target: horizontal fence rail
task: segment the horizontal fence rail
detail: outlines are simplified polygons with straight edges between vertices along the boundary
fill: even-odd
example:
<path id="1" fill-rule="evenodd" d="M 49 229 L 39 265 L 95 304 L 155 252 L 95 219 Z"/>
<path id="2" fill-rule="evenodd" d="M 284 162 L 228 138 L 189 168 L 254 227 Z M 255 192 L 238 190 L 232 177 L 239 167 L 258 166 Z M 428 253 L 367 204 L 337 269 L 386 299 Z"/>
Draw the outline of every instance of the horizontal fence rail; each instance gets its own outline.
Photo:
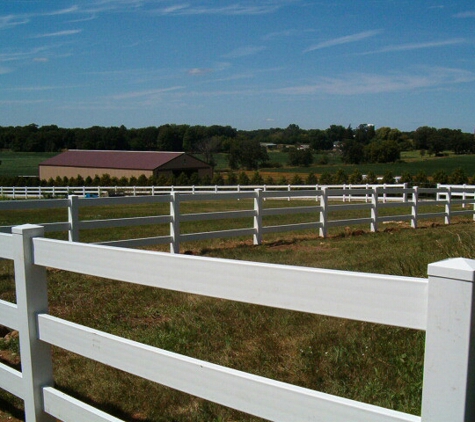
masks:
<path id="1" fill-rule="evenodd" d="M 362 225 L 369 225 L 370 231 L 377 231 L 382 223 L 408 221 L 415 229 L 422 219 L 442 218 L 445 224 L 449 224 L 454 216 L 475 216 L 475 186 L 443 186 L 436 188 L 402 187 L 376 185 L 372 187 L 362 186 L 320 186 L 310 190 L 308 186 L 298 186 L 293 189 L 269 189 L 242 190 L 238 186 L 236 191 L 230 191 L 208 192 L 169 191 L 153 195 L 91 198 L 83 196 L 72 195 L 65 199 L 0 201 L 0 211 L 64 208 L 67 212 L 67 221 L 41 224 L 46 232 L 67 231 L 69 240 L 80 241 L 80 231 L 97 229 L 151 225 L 169 225 L 169 234 L 139 239 L 109 240 L 100 243 L 107 245 L 133 247 L 169 244 L 172 252 L 179 253 L 182 242 L 221 238 L 252 236 L 254 244 L 262 244 L 263 235 L 288 231 L 317 230 L 320 236 L 327 237 L 329 228 Z M 107 219 L 84 220 L 80 218 L 80 209 L 87 207 L 110 206 L 132 206 L 144 204 L 168 204 L 169 213 L 161 215 Z M 193 213 L 184 213 L 179 205 L 183 203 L 209 201 L 237 201 L 252 200 L 254 205 L 250 209 Z M 232 220 L 248 220 L 247 227 L 206 232 L 182 233 L 183 223 L 199 221 Z M 298 215 L 306 214 L 309 221 L 297 223 L 271 225 L 267 223 L 269 216 Z M 302 206 L 276 207 L 265 205 L 278 200 L 308 200 L 310 205 Z M 366 216 L 355 218 L 342 218 L 341 213 L 355 211 L 367 212 Z M 11 233 L 11 226 L 1 226 L 0 232 Z M 403 214 L 390 213 L 394 208 L 408 210 Z M 337 203 L 342 197 L 345 203 Z"/>
<path id="2" fill-rule="evenodd" d="M 475 401 L 475 389 L 471 380 L 471 352 L 474 348 L 473 283 L 475 279 L 475 261 L 458 258 L 429 265 L 429 279 L 329 270 L 198 257 L 47 239 L 42 226 L 24 225 L 13 228 L 12 234 L 0 234 L 0 257 L 14 260 L 17 291 L 17 305 L 0 301 L 0 324 L 19 329 L 22 364 L 22 372 L 0 364 L 0 387 L 25 401 L 26 422 L 62 420 L 69 421 L 118 421 L 120 420 L 55 388 L 53 376 L 51 346 L 59 347 L 146 379 L 265 419 L 276 421 L 302 420 L 328 422 L 364 421 L 373 422 L 417 421 L 428 422 L 464 422 L 470 420 Z M 240 371 L 147 345 L 49 315 L 47 307 L 47 278 L 46 267 L 135 284 L 278 308 L 398 326 L 426 331 L 422 416 L 412 415 L 323 393 Z"/>
<path id="3" fill-rule="evenodd" d="M 238 192 L 254 191 L 256 189 L 261 189 L 267 192 L 277 191 L 312 190 L 320 190 L 326 187 L 333 187 L 346 189 L 350 189 L 354 187 L 362 187 L 371 188 L 379 186 L 388 187 L 404 187 L 404 184 L 371 185 L 373 184 L 351 185 L 289 185 L 219 185 L 197 186 L 89 186 L 39 187 L 10 187 L 0 186 L 0 197 L 15 199 L 24 199 L 56 197 L 66 197 L 72 195 L 87 197 L 118 196 L 131 196 L 158 195 L 176 193 L 198 194 L 205 193 Z M 340 195 L 339 199 L 349 200 L 349 194 Z"/>

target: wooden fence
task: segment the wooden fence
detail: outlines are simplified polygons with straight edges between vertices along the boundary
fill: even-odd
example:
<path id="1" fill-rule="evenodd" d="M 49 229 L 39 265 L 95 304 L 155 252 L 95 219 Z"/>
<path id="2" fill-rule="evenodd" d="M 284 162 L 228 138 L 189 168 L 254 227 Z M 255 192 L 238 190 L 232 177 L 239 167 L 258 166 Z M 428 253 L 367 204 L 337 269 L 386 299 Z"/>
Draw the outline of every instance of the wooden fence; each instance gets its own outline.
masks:
<path id="1" fill-rule="evenodd" d="M 343 226 L 368 225 L 371 231 L 377 231 L 381 224 L 389 222 L 408 221 L 414 229 L 422 219 L 439 218 L 448 225 L 454 216 L 466 215 L 475 216 L 474 203 L 475 187 L 408 188 L 376 186 L 371 188 L 324 187 L 317 190 L 266 190 L 260 189 L 236 192 L 188 193 L 176 192 L 144 196 L 87 198 L 74 195 L 63 199 L 24 200 L 18 201 L 0 201 L 0 210 L 15 210 L 61 208 L 67 209 L 68 221 L 39 224 L 44 226 L 46 231 L 67 231 L 69 240 L 80 241 L 80 232 L 84 230 L 157 224 L 169 224 L 169 231 L 167 235 L 144 238 L 102 242 L 111 246 L 134 247 L 169 244 L 171 252 L 180 253 L 180 243 L 216 238 L 252 236 L 254 244 L 260 244 L 266 234 L 301 230 L 315 230 L 323 237 L 327 236 L 330 228 Z M 117 219 L 85 220 L 80 218 L 80 209 L 84 207 L 107 206 L 123 206 L 160 203 L 169 204 L 169 214 Z M 191 213 L 186 214 L 181 211 L 180 204 L 187 202 L 212 201 L 238 201 L 247 200 L 254 205 L 250 209 L 221 212 Z M 183 223 L 208 220 L 223 220 L 226 219 L 249 219 L 249 226 L 243 228 L 194 233 L 182 233 Z M 287 214 L 308 214 L 308 221 L 293 224 L 265 225 L 267 217 Z M 273 208 L 266 205 L 273 199 L 304 199 L 308 201 L 306 206 Z M 367 213 L 365 217 L 354 218 L 341 218 L 341 214 L 354 211 Z M 408 210 L 403 214 L 390 213 L 393 208 L 400 212 L 401 208 Z M 0 231 L 11 232 L 11 226 L 2 226 Z M 335 202 L 334 198 L 343 198 L 344 203 Z"/>
<path id="2" fill-rule="evenodd" d="M 44 227 L 25 225 L 14 227 L 11 234 L 0 234 L 0 257 L 14 261 L 17 304 L 0 300 L 0 324 L 19 331 L 22 372 L 0 363 L 0 387 L 24 400 L 26 422 L 51 422 L 56 418 L 63 421 L 79 422 L 120 421 L 114 417 L 75 398 L 54 387 L 51 346 L 64 349 L 140 377 L 198 397 L 266 419 L 275 421 L 366 422 L 467 422 L 475 416 L 475 386 L 473 379 L 475 340 L 474 297 L 475 261 L 458 258 L 429 265 L 427 279 L 316 269 L 189 256 L 64 241 L 44 238 Z M 265 306 L 403 327 L 426 331 L 421 417 L 327 394 L 221 366 L 133 341 L 56 317 L 48 314 L 47 267 L 108 279 Z"/>

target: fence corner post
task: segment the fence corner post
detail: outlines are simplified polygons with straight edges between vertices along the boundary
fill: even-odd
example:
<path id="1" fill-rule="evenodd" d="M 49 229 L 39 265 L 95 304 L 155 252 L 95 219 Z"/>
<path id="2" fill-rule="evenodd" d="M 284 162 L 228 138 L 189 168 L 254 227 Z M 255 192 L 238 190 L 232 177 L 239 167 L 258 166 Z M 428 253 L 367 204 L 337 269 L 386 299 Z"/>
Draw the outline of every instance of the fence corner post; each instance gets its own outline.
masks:
<path id="1" fill-rule="evenodd" d="M 372 201 L 371 214 L 371 218 L 370 231 L 373 232 L 377 232 L 378 230 L 378 208 L 379 194 L 378 187 L 373 187 L 372 192 Z M 384 195 L 386 195 L 385 192 Z"/>
<path id="2" fill-rule="evenodd" d="M 428 305 L 422 402 L 422 421 L 439 422 L 447 421 L 456 422 L 464 422 L 473 421 L 475 417 L 475 316 L 474 308 L 475 300 L 475 260 L 456 258 L 430 264 L 428 268 L 429 279 L 428 296 Z"/>
<path id="3" fill-rule="evenodd" d="M 172 190 L 171 194 L 170 207 L 170 214 L 171 218 L 170 225 L 170 234 L 171 238 L 170 247 L 170 253 L 180 253 L 180 198 L 178 193 Z"/>
<path id="4" fill-rule="evenodd" d="M 320 225 L 319 233 L 320 237 L 326 238 L 328 234 L 328 225 L 327 221 L 328 217 L 328 194 L 327 187 L 322 187 L 321 189 L 320 204 L 321 209 L 320 212 L 320 221 L 321 227 Z"/>
<path id="5" fill-rule="evenodd" d="M 44 237 L 44 227 L 27 224 L 12 228 L 14 251 L 15 279 L 19 324 L 20 349 L 22 368 L 22 376 L 25 391 L 24 396 L 25 418 L 26 422 L 53 422 L 55 419 L 44 411 L 43 400 L 43 387 L 53 385 L 53 372 L 50 345 L 39 340 L 37 320 L 37 314 L 48 312 L 48 298 L 46 272 L 45 267 L 34 265 L 33 246 L 32 241 L 33 237 Z"/>
<path id="6" fill-rule="evenodd" d="M 255 232 L 253 236 L 253 244 L 258 245 L 262 244 L 262 229 L 263 221 L 262 216 L 263 204 L 263 200 L 262 189 L 255 189 L 254 206 L 254 213 L 255 211 L 254 220 L 254 226 Z"/>
<path id="7" fill-rule="evenodd" d="M 79 240 L 79 197 L 76 195 L 69 195 L 68 216 L 68 221 L 70 226 L 68 233 L 68 240 L 71 242 L 78 242 Z"/>

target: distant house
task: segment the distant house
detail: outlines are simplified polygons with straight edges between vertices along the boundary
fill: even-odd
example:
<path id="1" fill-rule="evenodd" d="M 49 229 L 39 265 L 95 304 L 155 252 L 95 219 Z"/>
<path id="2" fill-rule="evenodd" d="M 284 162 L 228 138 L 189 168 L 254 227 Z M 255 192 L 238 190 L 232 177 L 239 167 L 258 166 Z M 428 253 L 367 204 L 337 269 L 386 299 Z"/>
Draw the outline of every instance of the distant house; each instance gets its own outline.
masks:
<path id="1" fill-rule="evenodd" d="M 106 175 L 119 178 L 124 177 L 129 178 L 143 175 L 147 177 L 164 175 L 165 177 L 178 176 L 182 173 L 189 175 L 196 173 L 201 178 L 207 175 L 212 177 L 213 171 L 211 166 L 203 161 L 183 152 L 126 151 L 68 150 L 39 164 L 39 177 L 43 180 L 60 177 L 74 178 L 79 175 L 85 178 Z"/>

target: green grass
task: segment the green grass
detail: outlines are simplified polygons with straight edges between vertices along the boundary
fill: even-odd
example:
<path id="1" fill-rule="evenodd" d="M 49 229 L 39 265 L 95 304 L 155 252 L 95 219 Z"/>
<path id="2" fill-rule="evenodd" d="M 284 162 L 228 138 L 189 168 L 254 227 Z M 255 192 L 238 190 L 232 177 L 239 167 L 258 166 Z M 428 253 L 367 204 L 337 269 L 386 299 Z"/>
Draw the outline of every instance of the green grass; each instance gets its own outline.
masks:
<path id="1" fill-rule="evenodd" d="M 48 269 L 50 310 L 53 315 L 151 345 L 252 373 L 341 396 L 415 414 L 420 412 L 424 334 L 416 331 L 249 305 L 139 286 Z M 428 263 L 454 256 L 475 257 L 475 226 L 466 218 L 451 226 L 440 225 L 442 221 L 428 221 L 417 230 L 407 228 L 406 224 L 384 225 L 379 233 L 368 233 L 368 227 L 335 228 L 328 239 L 319 238 L 316 231 L 293 232 L 265 236 L 262 246 L 253 246 L 250 238 L 209 240 L 205 242 L 190 242 L 183 247 L 194 255 L 389 274 L 425 277 Z M 259 419 L 148 382 L 54 347 L 55 383 L 66 392 L 126 420 L 133 421 L 255 421 Z M 81 210 L 81 218 L 113 218 L 167 213 L 168 207 L 143 205 L 136 207 L 90 207 Z M 151 236 L 168 230 L 167 225 L 103 231 L 82 231 L 83 241 L 105 240 L 117 235 L 122 238 Z M 11 224 L 65 219 L 65 210 L 49 210 L 48 214 L 2 213 L 2 221 Z M 220 202 L 182 203 L 185 212 L 202 212 L 208 210 L 249 209 L 250 201 Z M 0 261 L 0 299 L 14 301 L 13 265 L 7 261 Z M 226 220 L 219 222 L 202 222 L 183 228 L 183 232 L 236 227 L 250 222 Z M 22 403 L 6 394 L 0 394 L 0 407 L 9 415 L 17 416 Z M 268 225 L 311 220 L 311 215 L 296 215 L 268 219 Z M 266 206 L 299 206 L 299 201 L 267 201 Z M 17 345 L 11 344 L 11 353 L 18 353 Z M 395 208 L 394 214 L 406 212 Z M 152 249 L 166 250 L 165 246 Z"/>
<path id="2" fill-rule="evenodd" d="M 451 155 L 447 157 L 426 157 L 422 158 L 416 156 L 412 153 L 407 155 L 403 154 L 400 162 L 395 163 L 377 164 L 361 164 L 357 165 L 351 164 L 344 164 L 335 159 L 324 165 L 314 164 L 306 168 L 298 167 L 287 167 L 276 169 L 265 169 L 266 173 L 270 171 L 277 173 L 309 173 L 322 174 L 326 172 L 331 174 L 336 173 L 339 169 L 343 169 L 349 176 L 356 168 L 363 174 L 367 174 L 371 171 L 379 176 L 383 176 L 386 172 L 391 171 L 394 176 L 401 175 L 406 172 L 412 175 L 416 175 L 420 172 L 425 172 L 427 176 L 431 176 L 438 171 L 443 170 L 449 175 L 457 168 L 462 168 L 469 177 L 474 176 L 475 155 Z"/>
<path id="3" fill-rule="evenodd" d="M 5 151 L 0 151 L 0 176 L 6 176 L 10 177 L 21 176 L 38 176 L 39 174 L 38 165 L 43 161 L 57 154 L 58 153 L 29 153 Z"/>

